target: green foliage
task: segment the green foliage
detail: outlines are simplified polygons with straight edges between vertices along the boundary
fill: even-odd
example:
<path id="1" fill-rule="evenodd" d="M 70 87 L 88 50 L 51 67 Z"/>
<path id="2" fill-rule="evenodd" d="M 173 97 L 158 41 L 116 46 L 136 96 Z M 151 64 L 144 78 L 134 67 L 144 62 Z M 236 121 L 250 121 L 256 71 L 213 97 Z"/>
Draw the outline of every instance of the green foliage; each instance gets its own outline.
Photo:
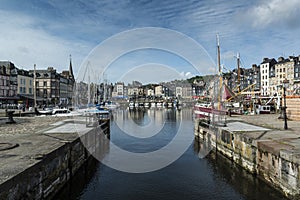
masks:
<path id="1" fill-rule="evenodd" d="M 197 76 L 187 79 L 187 81 L 191 84 L 192 84 L 196 81 L 197 82 L 203 81 L 203 82 L 207 83 L 214 79 L 217 75 L 209 75 L 201 76 L 197 75 Z"/>
<path id="2" fill-rule="evenodd" d="M 203 76 L 198 76 L 197 74 L 197 76 L 187 79 L 187 80 L 190 84 L 194 83 L 195 79 L 197 82 L 205 80 L 203 78 Z"/>

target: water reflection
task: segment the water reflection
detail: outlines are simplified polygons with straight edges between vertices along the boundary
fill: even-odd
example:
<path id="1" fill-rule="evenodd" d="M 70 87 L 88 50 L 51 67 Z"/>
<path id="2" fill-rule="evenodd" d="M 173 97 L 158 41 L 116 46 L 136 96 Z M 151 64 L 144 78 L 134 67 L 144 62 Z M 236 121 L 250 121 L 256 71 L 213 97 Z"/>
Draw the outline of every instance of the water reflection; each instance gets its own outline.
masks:
<path id="1" fill-rule="evenodd" d="M 64 194 L 60 194 L 56 199 L 119 199 L 124 200 L 141 199 L 145 200 L 160 199 L 170 199 L 174 200 L 189 199 L 230 199 L 234 200 L 247 199 L 273 199 L 277 200 L 285 198 L 281 194 L 270 187 L 256 177 L 248 173 L 244 170 L 227 159 L 213 151 L 203 159 L 200 158 L 209 146 L 201 141 L 195 139 L 193 143 L 178 160 L 166 167 L 156 171 L 152 172 L 137 174 L 121 172 L 106 166 L 100 163 L 93 168 L 89 168 L 92 175 L 88 175 L 87 172 L 81 172 L 72 179 L 73 182 L 69 185 Z M 120 128 L 116 123 L 111 123 L 111 141 L 121 147 L 129 151 L 136 152 L 146 152 L 161 148 L 170 142 L 181 124 L 186 132 L 184 136 L 190 139 L 194 137 L 193 130 L 192 111 L 189 109 L 182 109 L 181 111 L 168 109 L 150 109 L 141 111 L 117 110 L 114 117 L 125 123 L 135 117 L 135 122 L 141 125 L 149 123 L 147 118 L 152 119 L 158 123 L 162 120 L 165 120 L 164 127 L 160 133 L 150 138 L 145 139 L 137 138 L 124 134 Z M 102 141 L 104 146 L 108 147 L 109 151 L 105 148 L 103 149 L 104 157 L 111 153 L 111 145 L 106 145 L 106 141 Z M 182 140 L 178 140 L 178 146 L 184 139 L 183 137 Z"/>
<path id="2" fill-rule="evenodd" d="M 281 193 L 265 183 L 264 181 L 253 175 L 249 173 L 245 170 L 232 161 L 226 158 L 222 155 L 213 150 L 206 156 L 206 159 L 210 165 L 210 167 L 213 171 L 213 175 L 215 180 L 222 180 L 231 185 L 234 190 L 241 194 L 247 199 L 263 199 L 282 200 L 287 199 Z M 206 142 L 202 140 L 196 139 L 195 138 L 193 146 L 194 152 L 197 156 L 202 156 L 202 152 L 212 148 L 210 144 L 204 143 Z"/>

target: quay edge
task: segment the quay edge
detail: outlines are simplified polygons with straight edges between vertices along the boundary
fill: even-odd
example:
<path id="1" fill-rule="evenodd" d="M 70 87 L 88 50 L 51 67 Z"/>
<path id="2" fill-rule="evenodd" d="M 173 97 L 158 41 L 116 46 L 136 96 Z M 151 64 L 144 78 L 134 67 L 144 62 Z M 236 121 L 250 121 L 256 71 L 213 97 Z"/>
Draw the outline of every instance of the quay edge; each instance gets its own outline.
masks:
<path id="1" fill-rule="evenodd" d="M 59 132 L 59 127 L 54 128 L 54 133 L 49 130 L 44 133 L 27 135 L 24 137 L 18 137 L 14 139 L 16 142 L 20 142 L 20 146 L 7 152 L 3 151 L 2 155 L 9 158 L 10 155 L 21 155 L 16 159 L 3 160 L 5 165 L 0 167 L 1 171 L 0 176 L 0 199 L 16 200 L 17 199 L 52 199 L 58 191 L 69 181 L 79 168 L 91 158 L 91 154 L 97 151 L 103 153 L 108 146 L 109 142 L 105 134 L 109 134 L 109 120 L 96 127 L 90 128 L 79 136 L 77 133 L 63 133 L 64 127 Z M 24 152 L 25 146 L 30 140 L 32 145 L 28 152 Z M 31 155 L 27 154 L 30 150 Z M 70 123 L 69 121 L 64 123 L 66 124 Z M 21 150 L 25 153 L 22 155 Z"/>
<path id="2" fill-rule="evenodd" d="M 289 122 L 291 129 L 286 131 L 278 129 L 277 125 L 281 127 L 282 121 L 273 121 L 277 124 L 270 128 L 263 127 L 264 125 L 263 118 L 258 125 L 255 120 L 251 120 L 251 117 L 267 118 L 270 115 L 262 115 L 260 116 L 248 116 L 247 119 L 229 118 L 226 127 L 213 127 L 209 126 L 199 119 L 195 119 L 195 137 L 202 143 L 206 145 L 211 145 L 214 151 L 218 151 L 226 157 L 236 163 L 249 172 L 258 176 L 273 187 L 281 192 L 287 197 L 291 199 L 300 199 L 300 130 L 296 122 Z M 276 116 L 271 116 L 275 119 Z"/>

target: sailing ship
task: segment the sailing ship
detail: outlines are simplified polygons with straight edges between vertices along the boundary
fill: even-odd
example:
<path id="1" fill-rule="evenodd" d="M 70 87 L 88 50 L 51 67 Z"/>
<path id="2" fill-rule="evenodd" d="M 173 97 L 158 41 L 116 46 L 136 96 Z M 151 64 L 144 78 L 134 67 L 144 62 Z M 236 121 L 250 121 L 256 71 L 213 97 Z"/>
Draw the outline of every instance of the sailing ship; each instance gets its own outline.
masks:
<path id="1" fill-rule="evenodd" d="M 194 107 L 194 113 L 196 118 L 201 118 L 205 119 L 209 121 L 214 120 L 220 116 L 228 114 L 228 111 L 226 107 L 221 103 L 234 96 L 234 94 L 227 85 L 223 82 L 221 66 L 220 61 L 220 47 L 219 38 L 217 34 L 217 55 L 218 73 L 219 73 L 217 82 L 218 84 L 217 98 L 216 101 L 208 102 L 197 102 Z"/>

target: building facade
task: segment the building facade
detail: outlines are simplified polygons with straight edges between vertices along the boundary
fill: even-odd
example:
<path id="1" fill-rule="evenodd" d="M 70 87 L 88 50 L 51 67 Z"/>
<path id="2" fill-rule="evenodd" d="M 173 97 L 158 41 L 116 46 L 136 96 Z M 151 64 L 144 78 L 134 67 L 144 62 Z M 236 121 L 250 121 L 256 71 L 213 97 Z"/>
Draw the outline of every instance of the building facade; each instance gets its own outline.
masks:
<path id="1" fill-rule="evenodd" d="M 33 88 L 34 90 L 33 81 L 34 81 L 33 74 L 30 74 L 29 71 L 21 69 L 18 69 L 17 84 L 18 84 L 17 93 L 19 95 L 29 95 L 33 96 Z"/>
<path id="2" fill-rule="evenodd" d="M 115 98 L 124 98 L 124 92 L 125 86 L 123 82 L 117 82 L 114 87 L 112 94 L 112 97 Z"/>
<path id="3" fill-rule="evenodd" d="M 294 72 L 294 78 L 293 93 L 295 95 L 300 95 L 300 56 L 298 56 L 298 58 L 296 62 L 295 61 Z"/>
<path id="4" fill-rule="evenodd" d="M 267 96 L 271 94 L 270 87 L 270 79 L 269 81 L 270 76 L 270 72 L 273 73 L 273 69 L 275 64 L 277 63 L 275 59 L 274 58 L 268 59 L 270 58 L 264 58 L 262 63 L 260 65 L 260 69 L 261 91 L 261 95 L 263 96 Z"/>
<path id="5" fill-rule="evenodd" d="M 59 104 L 60 82 L 60 76 L 53 67 L 49 67 L 45 70 L 39 69 L 40 70 L 35 70 L 35 87 L 36 96 L 42 99 L 42 100 L 43 101 L 38 104 L 49 105 L 53 105 L 55 106 Z M 34 70 L 30 70 L 30 73 L 34 74 Z"/>
<path id="6" fill-rule="evenodd" d="M 19 69 L 17 70 L 18 74 L 17 79 L 18 86 L 17 93 L 19 98 L 18 102 L 19 108 L 23 107 L 26 108 L 32 107 L 34 104 L 34 81 L 33 74 L 30 74 L 29 71 L 21 69 Z M 21 105 L 23 106 L 20 107 L 20 104 Z"/>
<path id="7" fill-rule="evenodd" d="M 72 99 L 74 98 L 75 84 L 75 77 L 74 77 L 72 64 L 71 55 L 70 57 L 69 70 L 65 71 L 62 71 L 59 78 L 60 78 L 59 100 L 60 104 L 61 105 L 65 107 L 72 104 Z"/>
<path id="8" fill-rule="evenodd" d="M 0 61 L 0 101 L 1 107 L 5 107 L 5 105 L 10 104 L 15 104 L 18 99 L 17 94 L 18 85 L 17 78 L 18 72 L 17 74 L 17 69 L 13 63 L 9 61 Z"/>

